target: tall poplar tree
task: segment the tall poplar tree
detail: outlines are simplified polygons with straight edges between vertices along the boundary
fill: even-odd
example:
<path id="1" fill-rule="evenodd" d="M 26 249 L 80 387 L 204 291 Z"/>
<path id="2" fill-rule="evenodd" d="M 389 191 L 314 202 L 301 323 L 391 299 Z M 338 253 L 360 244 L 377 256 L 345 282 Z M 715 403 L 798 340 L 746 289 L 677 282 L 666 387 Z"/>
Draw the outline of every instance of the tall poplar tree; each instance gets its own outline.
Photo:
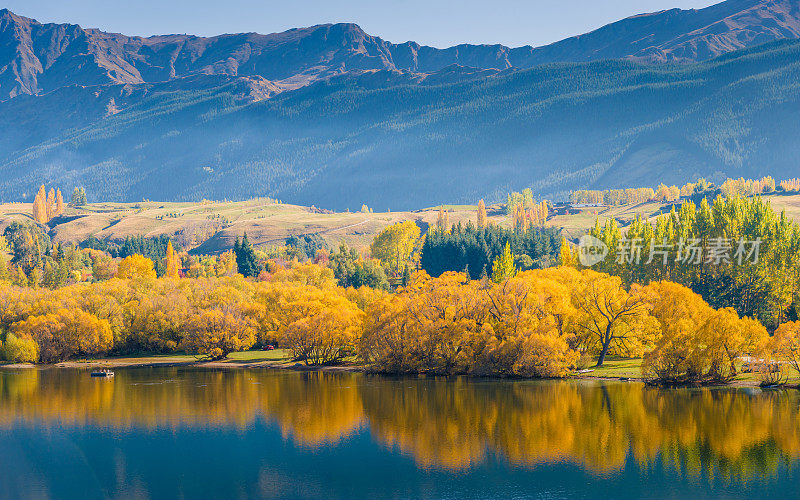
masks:
<path id="1" fill-rule="evenodd" d="M 478 202 L 477 217 L 477 224 L 478 228 L 485 228 L 487 223 L 487 215 L 486 210 L 485 203 L 483 199 Z"/>
<path id="2" fill-rule="evenodd" d="M 56 200 L 55 191 L 52 187 L 47 195 L 45 208 L 46 212 L 47 220 L 51 220 L 54 216 L 54 212 Z"/>
<path id="3" fill-rule="evenodd" d="M 56 192 L 56 209 L 55 214 L 57 215 L 61 215 L 64 211 L 64 203 L 62 194 L 59 188 Z"/>
<path id="4" fill-rule="evenodd" d="M 33 208 L 33 217 L 35 221 L 39 223 L 44 224 L 48 221 L 46 205 L 46 196 L 45 189 L 44 185 L 41 185 L 34 199 Z"/>
<path id="5" fill-rule="evenodd" d="M 169 278 L 179 278 L 179 273 L 178 269 L 179 267 L 178 260 L 178 256 L 173 247 L 171 240 L 169 240 L 167 247 L 165 261 L 165 270 L 164 277 Z"/>
<path id="6" fill-rule="evenodd" d="M 510 243 L 507 241 L 502 255 L 498 256 L 494 261 L 492 267 L 492 281 L 499 284 L 506 280 L 515 276 L 516 274 L 516 268 L 514 262 L 514 256 L 511 250 Z"/>

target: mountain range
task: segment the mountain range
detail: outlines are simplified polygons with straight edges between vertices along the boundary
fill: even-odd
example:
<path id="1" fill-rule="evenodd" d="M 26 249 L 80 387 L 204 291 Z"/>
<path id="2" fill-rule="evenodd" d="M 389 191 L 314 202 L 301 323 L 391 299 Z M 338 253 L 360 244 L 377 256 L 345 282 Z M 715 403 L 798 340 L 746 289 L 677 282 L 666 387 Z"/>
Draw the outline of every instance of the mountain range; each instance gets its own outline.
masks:
<path id="1" fill-rule="evenodd" d="M 251 33 L 201 37 L 186 35 L 133 37 L 67 24 L 42 24 L 0 9 L 0 198 L 24 199 L 43 182 L 65 187 L 84 185 L 94 199 L 118 200 L 271 197 L 334 208 L 355 208 L 364 203 L 397 209 L 501 197 L 507 190 L 531 187 L 539 196 L 560 197 L 572 189 L 685 182 L 699 176 L 792 175 L 797 149 L 798 72 L 800 27 L 800 0 L 730 0 L 701 10 L 671 10 L 635 16 L 547 46 L 460 45 L 440 50 L 410 42 L 394 44 L 363 32 L 356 24 L 328 24 L 265 35 Z"/>

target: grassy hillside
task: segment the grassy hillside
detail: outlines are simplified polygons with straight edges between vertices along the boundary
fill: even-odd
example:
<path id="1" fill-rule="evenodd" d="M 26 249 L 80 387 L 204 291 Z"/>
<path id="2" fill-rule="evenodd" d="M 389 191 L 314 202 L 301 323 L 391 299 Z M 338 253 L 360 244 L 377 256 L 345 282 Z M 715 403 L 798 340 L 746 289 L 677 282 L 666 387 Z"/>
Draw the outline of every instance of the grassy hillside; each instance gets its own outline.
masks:
<path id="1" fill-rule="evenodd" d="M 388 225 L 407 220 L 415 221 L 423 230 L 437 222 L 438 206 L 414 211 L 368 213 L 352 212 L 321 213 L 317 209 L 295 205 L 279 204 L 267 199 L 254 199 L 240 202 L 185 202 L 95 203 L 80 209 L 67 208 L 64 214 L 49 223 L 54 241 L 76 243 L 93 236 L 100 239 L 122 240 L 129 236 L 179 235 L 188 240 L 193 234 L 197 236 L 197 251 L 201 253 L 215 253 L 231 248 L 236 237 L 246 233 L 253 243 L 260 246 L 282 246 L 287 236 L 319 233 L 332 248 L 342 242 L 357 248 L 367 247 L 378 232 Z M 669 210 L 669 204 L 650 202 L 636 205 L 583 208 L 568 215 L 557 214 L 550 217 L 546 226 L 560 228 L 568 239 L 577 239 L 593 225 L 596 219 L 615 218 L 625 227 L 637 214 L 647 218 Z M 8 203 L 0 205 L 0 230 L 13 221 L 31 220 L 31 203 Z M 788 217 L 800 223 L 800 194 L 766 196 L 776 211 L 786 210 Z M 452 224 L 475 222 L 477 207 L 472 205 L 446 205 Z M 488 207 L 489 220 L 496 225 L 509 226 L 510 222 L 499 205 Z"/>
<path id="2" fill-rule="evenodd" d="M 319 233 L 332 248 L 342 242 L 358 248 L 368 246 L 376 234 L 386 226 L 407 220 L 413 220 L 423 229 L 436 222 L 439 207 L 407 212 L 360 213 L 356 212 L 321 213 L 313 208 L 276 203 L 262 198 L 239 202 L 201 202 L 197 203 L 161 202 L 121 203 L 95 203 L 79 209 L 67 208 L 62 216 L 50 221 L 51 233 L 55 242 L 78 242 L 93 236 L 100 239 L 122 240 L 127 237 L 140 235 L 153 236 L 195 232 L 210 235 L 209 239 L 201 238 L 199 252 L 214 253 L 231 248 L 236 237 L 246 233 L 254 244 L 264 246 L 282 246 L 287 236 Z M 0 229 L 15 220 L 31 220 L 32 205 L 28 203 L 9 203 L 0 205 Z M 452 223 L 475 221 L 477 206 L 445 206 L 451 211 L 449 216 Z M 489 219 L 495 223 L 505 224 L 506 216 L 490 209 Z"/>
<path id="3" fill-rule="evenodd" d="M 800 108 L 800 42 L 779 42 L 737 52 L 701 64 L 651 66 L 619 61 L 549 65 L 522 71 L 509 71 L 465 82 L 425 86 L 409 85 L 406 78 L 390 73 L 367 78 L 339 78 L 253 103 L 244 100 L 234 84 L 192 90 L 156 85 L 146 91 L 122 88 L 68 88 L 39 97 L 0 103 L 0 157 L 0 198 L 28 199 L 41 182 L 61 185 L 67 193 L 73 185 L 84 185 L 95 200 L 154 200 L 239 199 L 267 196 L 298 204 L 357 210 L 363 202 L 379 210 L 408 210 L 446 199 L 465 204 L 480 198 L 499 201 L 508 191 L 531 187 L 538 196 L 556 199 L 572 189 L 677 184 L 702 176 L 716 182 L 726 177 L 795 177 L 800 133 L 796 110 Z"/>

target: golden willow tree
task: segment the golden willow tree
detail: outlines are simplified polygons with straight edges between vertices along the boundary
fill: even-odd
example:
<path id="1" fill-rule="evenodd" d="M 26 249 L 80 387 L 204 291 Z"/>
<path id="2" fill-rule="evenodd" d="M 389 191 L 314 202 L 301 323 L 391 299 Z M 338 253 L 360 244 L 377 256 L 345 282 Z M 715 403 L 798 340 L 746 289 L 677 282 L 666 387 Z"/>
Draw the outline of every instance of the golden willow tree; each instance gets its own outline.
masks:
<path id="1" fill-rule="evenodd" d="M 123 259 L 119 264 L 116 276 L 121 279 L 148 278 L 156 278 L 156 271 L 154 270 L 153 261 L 139 254 L 134 254 Z"/>
<path id="2" fill-rule="evenodd" d="M 309 263 L 274 270 L 262 281 L 244 276 L 171 279 L 156 279 L 152 261 L 137 254 L 120 261 L 116 279 L 70 285 L 52 289 L 13 286 L 0 280 L 0 357 L 9 361 L 50 362 L 116 353 L 185 351 L 218 360 L 233 351 L 249 349 L 256 341 L 288 349 L 296 360 L 312 364 L 329 364 L 359 358 L 378 371 L 532 377 L 565 377 L 583 354 L 599 356 L 605 353 L 635 355 L 644 353 L 644 374 L 667 382 L 688 383 L 727 380 L 737 373 L 733 361 L 744 355 L 761 358 L 768 336 L 763 326 L 728 309 L 715 310 L 688 288 L 665 281 L 629 291 L 619 286 L 619 278 L 566 266 L 522 272 L 497 283 L 486 280 L 470 280 L 465 273 L 448 272 L 435 279 L 421 271 L 411 275 L 408 285 L 393 293 L 368 288 L 348 289 L 337 286 L 332 269 Z M 775 356 L 790 361 L 797 348 L 796 324 L 782 330 L 774 346 Z"/>
<path id="3" fill-rule="evenodd" d="M 589 351 L 598 353 L 596 367 L 602 367 L 608 352 L 629 356 L 640 356 L 651 337 L 654 329 L 649 320 L 645 298 L 637 286 L 628 292 L 624 286 L 621 278 L 588 270 L 584 273 L 584 279 L 577 283 L 574 290 L 575 303 L 578 314 L 576 321 L 577 333 Z"/>

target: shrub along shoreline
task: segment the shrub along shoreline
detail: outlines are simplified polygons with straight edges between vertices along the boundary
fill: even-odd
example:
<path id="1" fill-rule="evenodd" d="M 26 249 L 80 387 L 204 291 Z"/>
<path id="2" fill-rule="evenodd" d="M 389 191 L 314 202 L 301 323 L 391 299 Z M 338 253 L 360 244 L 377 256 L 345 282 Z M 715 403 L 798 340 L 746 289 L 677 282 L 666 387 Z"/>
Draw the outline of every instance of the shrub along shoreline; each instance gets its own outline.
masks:
<path id="1" fill-rule="evenodd" d="M 293 360 L 289 357 L 279 360 L 269 360 L 255 359 L 247 361 L 231 359 L 217 361 L 199 360 L 192 355 L 175 354 L 156 359 L 121 356 L 65 361 L 52 364 L 40 364 L 0 362 L 0 370 L 51 370 L 83 370 L 106 369 L 121 370 L 147 368 L 184 368 L 194 370 L 275 370 L 300 372 L 353 373 L 375 376 L 383 376 L 394 377 L 398 374 L 375 371 L 372 366 L 361 362 L 330 365 L 309 365 Z M 662 384 L 644 378 L 638 369 L 618 369 L 612 360 L 608 370 L 594 370 L 586 374 L 579 370 L 575 370 L 560 378 L 539 379 L 546 380 L 617 382 L 643 383 L 665 389 L 688 387 L 719 388 L 747 388 L 760 387 L 762 380 L 758 374 L 743 374 L 731 380 L 716 383 L 676 385 Z M 519 381 L 532 379 L 523 377 L 504 377 L 496 376 L 404 374 L 410 377 L 465 377 L 476 380 L 498 380 Z M 800 388 L 800 379 L 795 378 L 786 388 Z M 641 358 L 620 358 L 627 364 L 632 362 L 641 363 Z M 243 351 L 242 353 L 258 353 L 262 351 Z"/>
<path id="2" fill-rule="evenodd" d="M 435 279 L 418 271 L 395 293 L 365 287 L 339 288 L 329 268 L 308 263 L 279 271 L 260 281 L 241 277 L 181 279 L 142 277 L 76 284 L 53 290 L 0 285 L 0 357 L 8 361 L 51 364 L 71 360 L 145 353 L 174 354 L 182 351 L 205 358 L 210 368 L 231 365 L 223 361 L 232 353 L 271 343 L 290 352 L 293 364 L 307 365 L 396 374 L 460 375 L 518 378 L 560 378 L 572 376 L 577 367 L 602 366 L 607 356 L 642 357 L 642 378 L 677 385 L 728 383 L 740 373 L 736 361 L 742 356 L 784 362 L 772 366 L 789 367 L 799 328 L 790 322 L 772 338 L 758 321 L 739 317 L 732 309 L 715 310 L 687 287 L 664 281 L 626 289 L 619 277 L 566 266 L 523 272 L 495 284 L 487 279 L 471 280 L 463 273 L 447 272 Z M 358 360 L 358 367 L 340 366 L 344 360 Z"/>

